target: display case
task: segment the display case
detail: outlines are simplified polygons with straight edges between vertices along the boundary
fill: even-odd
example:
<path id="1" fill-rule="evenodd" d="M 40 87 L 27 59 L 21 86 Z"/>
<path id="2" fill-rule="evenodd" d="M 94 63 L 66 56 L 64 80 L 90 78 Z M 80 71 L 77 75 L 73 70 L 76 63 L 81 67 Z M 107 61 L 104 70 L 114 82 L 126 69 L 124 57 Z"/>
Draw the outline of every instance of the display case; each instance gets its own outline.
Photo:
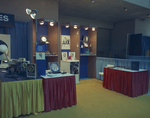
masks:
<path id="1" fill-rule="evenodd" d="M 55 21 L 53 21 L 53 26 L 50 25 L 51 20 L 47 19 L 48 20 L 42 19 L 38 19 L 37 22 L 37 27 L 36 26 L 36 20 L 31 20 L 32 37 L 31 40 L 32 38 L 31 45 L 31 61 L 32 63 L 36 63 L 36 52 L 45 52 L 46 65 L 46 69 L 48 69 L 48 62 L 58 62 L 58 50 L 59 46 L 57 45 L 59 45 L 58 38 L 58 23 Z M 41 37 L 44 36 L 47 38 L 47 43 L 42 43 L 41 41 Z M 41 21 L 45 22 L 43 23 L 45 24 L 40 24 Z M 36 31 L 36 27 L 37 29 L 37 33 Z M 37 38 L 36 36 L 37 34 Z M 37 45 L 36 43 L 37 41 Z"/>
<path id="2" fill-rule="evenodd" d="M 97 31 L 96 27 L 88 27 L 88 28 L 87 30 L 87 26 L 82 26 L 80 30 L 80 79 L 89 78 L 95 78 L 96 76 L 96 50 L 97 48 L 96 49 L 97 41 Z M 83 37 L 88 37 L 88 39 L 87 40 Z M 93 29 L 94 28 L 96 29 Z"/>
<path id="3" fill-rule="evenodd" d="M 62 60 L 63 58 L 59 59 L 62 61 L 60 61 L 60 66 L 61 70 L 63 70 L 69 73 L 75 74 L 76 78 L 76 83 L 79 83 L 79 76 L 80 68 L 79 70 L 80 63 L 79 65 L 80 61 L 79 62 L 80 58 L 80 28 L 79 24 L 75 23 L 60 23 L 60 55 L 62 55 L 62 52 L 65 53 L 63 52 L 67 53 L 67 58 L 65 59 L 68 59 L 69 55 L 69 53 L 73 52 L 74 54 L 75 52 L 75 61 L 74 59 L 72 60 L 68 60 L 66 61 Z M 70 71 L 71 68 L 69 67 L 72 67 L 72 64 L 78 65 L 78 72 L 76 73 Z"/>
<path id="4" fill-rule="evenodd" d="M 75 59 L 79 60 L 80 56 L 80 31 L 79 24 L 75 23 L 60 23 L 60 51 L 61 49 L 60 54 L 61 56 L 61 52 L 67 52 L 67 56 L 69 56 L 69 52 L 75 52 Z M 68 40 L 70 41 L 66 42 L 66 44 L 64 42 L 66 36 L 67 41 Z M 66 46 L 66 47 L 62 45 L 67 45 L 68 45 L 68 47 Z"/>

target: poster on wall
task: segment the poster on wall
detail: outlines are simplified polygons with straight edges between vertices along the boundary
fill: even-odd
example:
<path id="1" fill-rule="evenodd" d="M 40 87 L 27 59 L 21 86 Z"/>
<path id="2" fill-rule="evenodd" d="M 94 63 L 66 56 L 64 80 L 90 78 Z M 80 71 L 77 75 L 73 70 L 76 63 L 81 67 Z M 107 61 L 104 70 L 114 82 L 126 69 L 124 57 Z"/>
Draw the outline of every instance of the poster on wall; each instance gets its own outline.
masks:
<path id="1" fill-rule="evenodd" d="M 0 34 L 0 60 L 4 59 L 8 59 L 7 58 L 5 54 L 5 52 L 8 56 L 8 58 L 11 58 L 11 50 L 10 39 L 10 35 L 2 34 Z"/>
<path id="2" fill-rule="evenodd" d="M 62 60 L 67 60 L 67 52 L 62 52 Z"/>
<path id="3" fill-rule="evenodd" d="M 36 52 L 36 60 L 45 60 L 45 52 Z"/>
<path id="4" fill-rule="evenodd" d="M 62 49 L 70 49 L 70 35 L 62 35 L 61 48 Z"/>

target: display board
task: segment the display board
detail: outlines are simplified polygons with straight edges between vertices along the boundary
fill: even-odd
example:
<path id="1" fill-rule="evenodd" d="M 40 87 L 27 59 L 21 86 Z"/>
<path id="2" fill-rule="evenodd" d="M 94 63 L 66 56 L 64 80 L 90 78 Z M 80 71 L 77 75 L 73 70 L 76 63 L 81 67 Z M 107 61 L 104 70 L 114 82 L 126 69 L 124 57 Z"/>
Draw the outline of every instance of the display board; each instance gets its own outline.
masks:
<path id="1" fill-rule="evenodd" d="M 7 47 L 9 52 L 8 53 L 9 58 L 11 58 L 11 48 L 10 39 L 10 35 L 2 34 L 0 34 L 0 46 L 6 46 Z M 3 55 L 0 55 L 0 60 L 5 59 L 6 59 L 6 58 L 5 54 L 1 54 Z"/>

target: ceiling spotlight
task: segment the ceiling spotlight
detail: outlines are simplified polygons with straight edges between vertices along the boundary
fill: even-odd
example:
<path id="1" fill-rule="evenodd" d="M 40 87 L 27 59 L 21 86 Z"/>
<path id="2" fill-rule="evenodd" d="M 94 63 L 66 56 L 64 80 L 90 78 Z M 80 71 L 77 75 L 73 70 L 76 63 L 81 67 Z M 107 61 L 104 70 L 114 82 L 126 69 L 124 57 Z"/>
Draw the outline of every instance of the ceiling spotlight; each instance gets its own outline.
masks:
<path id="1" fill-rule="evenodd" d="M 95 27 L 92 27 L 92 31 L 95 31 Z"/>
<path id="2" fill-rule="evenodd" d="M 77 29 L 78 26 L 76 25 L 74 25 L 74 29 Z"/>
<path id="3" fill-rule="evenodd" d="M 36 13 L 32 13 L 34 14 L 30 14 L 31 18 L 34 19 L 35 19 L 36 15 Z"/>
<path id="4" fill-rule="evenodd" d="M 50 26 L 54 26 L 54 22 L 50 22 Z"/>
<path id="5" fill-rule="evenodd" d="M 40 25 L 44 25 L 44 21 L 40 21 L 39 23 Z"/>
<path id="6" fill-rule="evenodd" d="M 27 8 L 26 11 L 27 15 L 31 15 L 29 14 L 33 11 Z"/>
<path id="7" fill-rule="evenodd" d="M 147 14 L 147 17 L 150 18 L 150 14 Z"/>
<path id="8" fill-rule="evenodd" d="M 91 0 L 92 3 L 96 2 L 94 1 L 96 0 Z"/>
<path id="9" fill-rule="evenodd" d="M 124 9 L 125 12 L 128 11 L 128 10 L 125 6 Z"/>
<path id="10" fill-rule="evenodd" d="M 29 14 L 31 18 L 34 19 L 35 19 L 36 16 L 38 11 L 35 9 L 28 9 L 27 7 L 26 12 L 28 16 Z"/>
<path id="11" fill-rule="evenodd" d="M 85 27 L 85 30 L 88 30 L 88 27 Z"/>
<path id="12" fill-rule="evenodd" d="M 65 25 L 66 28 L 70 28 L 69 27 L 68 23 L 67 25 Z"/>

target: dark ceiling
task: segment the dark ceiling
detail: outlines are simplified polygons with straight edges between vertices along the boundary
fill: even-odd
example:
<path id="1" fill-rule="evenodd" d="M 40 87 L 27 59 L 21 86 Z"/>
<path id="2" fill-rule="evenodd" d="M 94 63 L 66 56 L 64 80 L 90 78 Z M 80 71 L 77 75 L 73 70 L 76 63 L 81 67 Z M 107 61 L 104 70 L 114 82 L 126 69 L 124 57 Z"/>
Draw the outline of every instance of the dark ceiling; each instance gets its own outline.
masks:
<path id="1" fill-rule="evenodd" d="M 94 4 L 93 2 L 92 4 L 91 0 L 60 0 L 59 3 L 59 15 L 62 15 L 75 17 L 87 19 L 94 20 L 105 21 L 109 22 L 113 22 L 113 23 L 122 21 L 132 19 L 143 19 L 147 18 L 147 14 L 150 13 L 150 9 L 146 8 L 133 4 L 126 2 L 122 0 L 95 0 Z M 125 7 L 129 10 L 125 12 L 124 10 Z"/>

